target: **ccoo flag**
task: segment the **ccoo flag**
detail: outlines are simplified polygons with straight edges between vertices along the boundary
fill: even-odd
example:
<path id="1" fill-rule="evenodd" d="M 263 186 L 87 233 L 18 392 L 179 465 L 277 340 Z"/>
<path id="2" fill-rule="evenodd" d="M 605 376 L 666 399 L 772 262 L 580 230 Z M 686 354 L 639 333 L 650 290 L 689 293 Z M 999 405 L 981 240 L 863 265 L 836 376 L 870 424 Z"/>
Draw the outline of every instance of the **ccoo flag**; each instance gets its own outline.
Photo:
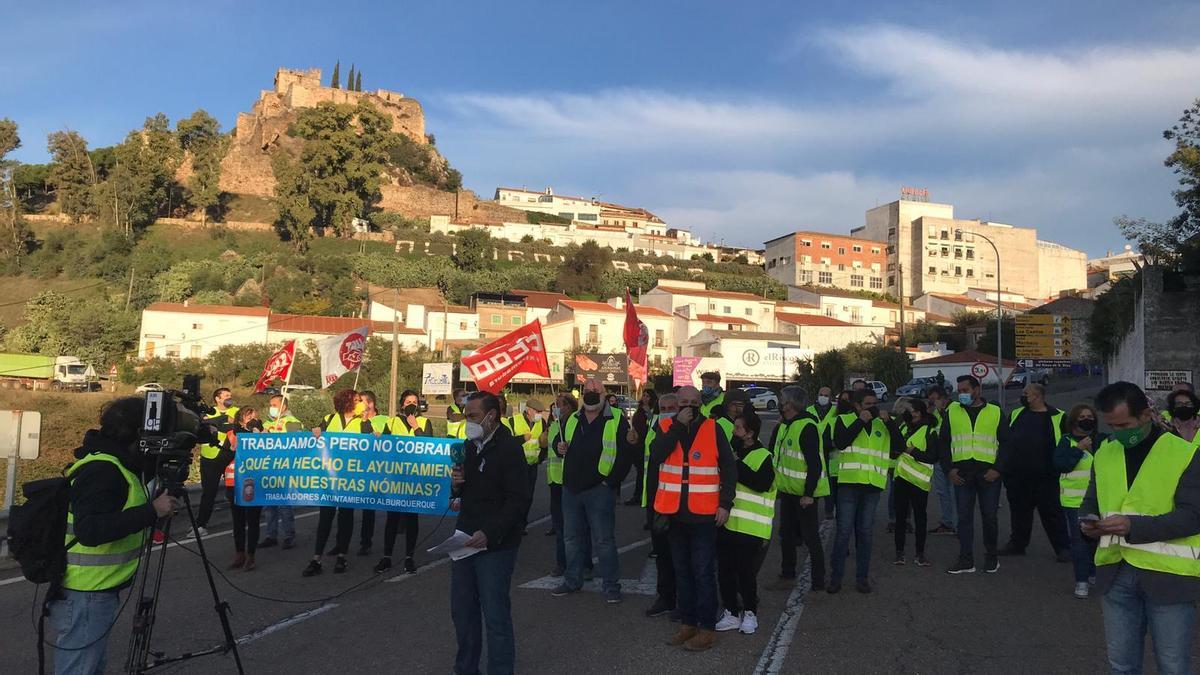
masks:
<path id="1" fill-rule="evenodd" d="M 295 350 L 295 340 L 290 340 L 268 358 L 261 375 L 256 384 L 254 392 L 261 393 L 277 379 L 288 382 L 294 362 Z"/>
<path id="2" fill-rule="evenodd" d="M 630 378 L 636 383 L 640 384 L 647 381 L 647 358 L 649 334 L 646 324 L 639 320 L 628 288 L 625 295 L 626 315 L 624 326 L 624 342 L 628 355 L 628 367 Z"/>
<path id="3" fill-rule="evenodd" d="M 321 365 L 322 388 L 327 388 L 338 380 L 345 373 L 359 368 L 362 362 L 365 349 L 368 328 L 364 326 L 353 331 L 340 335 L 330 337 L 318 342 Z"/>
<path id="4" fill-rule="evenodd" d="M 480 390 L 496 394 L 518 373 L 529 373 L 544 376 L 550 375 L 548 359 L 539 322 L 535 320 L 486 345 L 476 352 L 462 358 L 461 362 L 470 372 Z"/>

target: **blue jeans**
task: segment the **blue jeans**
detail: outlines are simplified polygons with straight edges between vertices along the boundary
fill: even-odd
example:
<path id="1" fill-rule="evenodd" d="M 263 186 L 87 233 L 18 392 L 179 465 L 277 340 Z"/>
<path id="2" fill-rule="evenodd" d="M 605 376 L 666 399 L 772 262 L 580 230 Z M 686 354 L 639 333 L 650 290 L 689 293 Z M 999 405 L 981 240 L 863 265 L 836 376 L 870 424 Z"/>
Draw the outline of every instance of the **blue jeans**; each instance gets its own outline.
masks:
<path id="1" fill-rule="evenodd" d="M 515 667 L 515 640 L 511 612 L 510 590 L 517 549 L 498 551 L 485 551 L 451 563 L 451 613 L 457 639 L 458 648 L 453 672 L 457 675 L 478 675 L 483 643 L 483 628 L 486 627 L 487 643 L 487 675 L 511 675 Z"/>
<path id="2" fill-rule="evenodd" d="M 278 539 L 278 535 L 281 531 L 283 539 L 294 539 L 295 535 L 294 516 L 293 506 L 270 506 L 263 509 L 263 514 L 266 519 L 266 524 L 264 537 Z"/>
<path id="3" fill-rule="evenodd" d="M 974 514 L 976 502 L 978 501 L 982 524 L 985 553 L 989 556 L 996 556 L 997 549 L 998 527 L 997 517 L 1002 481 L 998 478 L 990 483 L 984 479 L 982 472 L 968 479 L 963 485 L 956 486 L 956 494 L 959 518 L 957 532 L 960 544 L 960 558 L 966 561 L 974 561 Z"/>
<path id="4" fill-rule="evenodd" d="M 1078 583 L 1087 582 L 1089 578 L 1095 575 L 1094 555 L 1099 541 L 1082 536 L 1078 520 L 1079 508 L 1062 507 L 1065 517 L 1070 540 L 1070 547 L 1073 563 L 1075 581 Z"/>
<path id="5" fill-rule="evenodd" d="M 840 584 L 845 572 L 845 562 L 851 534 L 855 537 L 856 579 L 861 580 L 868 580 L 875 513 L 881 494 L 880 490 L 859 484 L 840 483 L 839 488 L 836 513 L 836 535 L 830 564 L 831 568 L 831 582 Z"/>
<path id="6" fill-rule="evenodd" d="M 948 528 L 957 528 L 957 510 L 956 487 L 951 483 L 940 464 L 935 464 L 932 482 L 932 486 L 938 497 L 940 508 L 939 524 Z"/>
<path id="7" fill-rule="evenodd" d="M 54 665 L 56 675 L 86 675 L 104 673 L 107 659 L 108 636 L 116 619 L 120 606 L 119 592 L 115 591 L 86 592 L 62 589 L 62 598 L 52 603 L 49 618 L 50 625 L 57 633 Z"/>
<path id="8" fill-rule="evenodd" d="M 556 567 L 565 571 L 567 565 L 565 539 L 565 528 L 562 504 L 563 485 L 559 484 L 549 484 L 551 499 L 551 517 L 556 539 Z M 585 552 L 584 550 L 585 569 L 591 570 L 593 566 L 592 561 L 592 546 L 590 528 L 584 537 Z M 586 521 L 582 524 L 587 528 Z"/>
<path id="9" fill-rule="evenodd" d="M 717 619 L 718 597 L 715 559 L 716 551 L 717 528 L 715 522 L 697 523 L 671 521 L 668 536 L 675 573 L 676 591 L 676 605 L 681 614 L 681 621 L 683 625 L 713 630 Z"/>
<path id="10" fill-rule="evenodd" d="M 589 543 L 593 544 L 598 560 L 598 571 L 603 581 L 603 592 L 608 593 L 620 593 L 618 557 L 615 544 L 615 510 L 616 492 L 603 483 L 577 494 L 564 487 L 562 498 L 562 505 L 565 529 L 566 566 L 564 582 L 569 589 L 576 590 L 582 587 L 582 573 L 589 556 L 587 550 Z M 588 529 L 593 541 L 589 542 Z"/>
<path id="11" fill-rule="evenodd" d="M 1157 605 L 1151 604 L 1142 592 L 1133 569 L 1123 562 L 1122 566 L 1102 602 L 1108 657 L 1112 674 L 1139 674 L 1143 672 L 1143 656 L 1145 636 L 1148 629 L 1151 636 L 1158 672 L 1164 675 L 1179 675 L 1190 673 L 1190 652 L 1192 633 L 1196 617 L 1196 606 L 1192 603 Z"/>

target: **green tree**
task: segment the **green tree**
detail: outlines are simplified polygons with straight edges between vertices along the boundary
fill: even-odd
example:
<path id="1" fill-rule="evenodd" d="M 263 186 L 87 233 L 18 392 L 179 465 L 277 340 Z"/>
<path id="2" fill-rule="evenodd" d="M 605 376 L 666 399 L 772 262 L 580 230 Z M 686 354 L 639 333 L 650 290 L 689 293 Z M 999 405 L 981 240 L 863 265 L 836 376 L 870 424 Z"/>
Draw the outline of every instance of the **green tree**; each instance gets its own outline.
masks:
<path id="1" fill-rule="evenodd" d="M 1089 320 L 1087 339 L 1091 351 L 1102 360 L 1106 361 L 1117 352 L 1118 347 L 1133 325 L 1136 300 L 1141 288 L 1140 274 L 1120 278 L 1114 282 L 1109 290 L 1098 297 L 1094 310 Z"/>
<path id="2" fill-rule="evenodd" d="M 60 211 L 76 223 L 92 210 L 91 188 L 96 182 L 96 174 L 87 150 L 86 140 L 76 131 L 58 131 L 48 134 L 48 149 L 53 161 L 49 179 L 50 184 L 54 187 Z"/>
<path id="3" fill-rule="evenodd" d="M 940 327 L 935 323 L 924 319 L 906 327 L 906 335 L 905 335 L 907 346 L 913 346 L 923 343 L 931 343 L 940 341 Z"/>
<path id="4" fill-rule="evenodd" d="M 131 131 L 120 145 L 116 147 L 116 163 L 108 178 L 98 189 L 99 205 L 103 213 L 129 237 L 149 225 L 166 209 L 176 171 L 182 158 L 182 152 L 165 115 L 160 113 L 146 119 L 142 129 Z"/>
<path id="5" fill-rule="evenodd" d="M 6 118 L 0 118 L 0 167 L 4 166 L 6 161 L 5 156 L 10 152 L 20 147 L 21 142 L 18 132 L 18 128 L 16 123 L 10 119 Z"/>
<path id="6" fill-rule="evenodd" d="M 451 258 L 457 269 L 469 272 L 474 272 L 492 269 L 494 265 L 492 257 L 493 247 L 492 239 L 489 233 L 483 230 L 475 229 L 469 229 L 459 233 L 454 252 Z"/>
<path id="7" fill-rule="evenodd" d="M 22 259 L 33 250 L 34 239 L 25 221 L 21 216 L 21 202 L 15 180 L 8 173 L 16 163 L 7 159 L 7 154 L 19 147 L 21 143 L 16 123 L 9 119 L 0 119 L 0 217 L 8 233 L 0 242 L 0 270 L 8 274 L 20 272 Z"/>
<path id="8" fill-rule="evenodd" d="M 335 64 L 332 75 L 331 87 L 335 89 L 340 89 L 340 59 Z"/>
<path id="9" fill-rule="evenodd" d="M 97 301 L 93 298 L 69 297 L 56 293 L 47 291 L 37 295 L 26 304 L 24 317 L 26 323 L 7 334 L 5 341 L 6 348 L 16 351 L 54 355 L 74 355 L 98 367 L 118 361 L 137 344 L 138 316 L 106 300 Z"/>
<path id="10" fill-rule="evenodd" d="M 347 83 L 346 90 L 353 90 L 353 87 L 355 79 L 355 68 L 353 63 L 352 65 L 347 78 Z"/>
<path id="11" fill-rule="evenodd" d="M 586 294 L 600 294 L 605 272 L 611 268 L 611 253 L 609 249 L 600 246 L 593 240 L 587 240 L 560 265 L 557 278 L 559 287 L 564 294 L 575 296 Z"/>
<path id="12" fill-rule="evenodd" d="M 219 122 L 202 109 L 198 109 L 188 118 L 180 120 L 175 127 L 180 147 L 191 155 L 192 173 L 188 180 L 191 204 L 202 212 L 202 224 L 206 224 L 209 211 L 220 204 L 220 188 L 221 160 L 225 152 L 225 137 L 221 135 Z"/>
<path id="13" fill-rule="evenodd" d="M 361 71 L 357 71 L 355 75 L 355 85 L 354 90 L 360 92 L 362 91 L 362 82 Z"/>
<path id="14" fill-rule="evenodd" d="M 828 386 L 832 388 L 835 395 L 844 387 L 846 367 L 846 360 L 844 354 L 837 350 L 829 350 L 815 355 L 811 361 L 800 360 L 795 378 L 797 383 L 804 388 L 810 398 L 815 397 L 818 390 L 823 386 Z"/>

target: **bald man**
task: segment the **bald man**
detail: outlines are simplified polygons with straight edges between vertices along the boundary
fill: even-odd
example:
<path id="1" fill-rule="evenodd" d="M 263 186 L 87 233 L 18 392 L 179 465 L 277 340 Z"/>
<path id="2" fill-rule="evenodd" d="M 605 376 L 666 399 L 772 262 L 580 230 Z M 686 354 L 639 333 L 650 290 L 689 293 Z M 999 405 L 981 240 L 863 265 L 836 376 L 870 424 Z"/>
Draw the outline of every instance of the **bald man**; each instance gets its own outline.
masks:
<path id="1" fill-rule="evenodd" d="M 1031 383 L 1024 388 L 1020 406 L 1011 411 L 1000 428 L 999 441 L 1007 450 L 1008 460 L 1001 472 L 1011 511 L 1011 535 L 1008 543 L 997 552 L 1002 556 L 1023 556 L 1032 536 L 1033 512 L 1037 510 L 1058 562 L 1071 562 L 1069 538 L 1060 502 L 1058 474 L 1053 465 L 1052 456 L 1060 438 L 1063 413 L 1047 403 L 1044 385 Z"/>

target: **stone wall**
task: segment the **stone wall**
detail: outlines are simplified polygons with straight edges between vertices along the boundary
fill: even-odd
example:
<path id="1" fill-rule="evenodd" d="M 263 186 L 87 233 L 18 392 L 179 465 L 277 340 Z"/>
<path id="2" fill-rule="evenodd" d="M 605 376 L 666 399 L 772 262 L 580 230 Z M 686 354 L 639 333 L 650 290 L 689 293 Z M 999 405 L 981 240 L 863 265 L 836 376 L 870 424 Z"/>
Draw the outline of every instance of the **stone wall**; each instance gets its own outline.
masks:
<path id="1" fill-rule="evenodd" d="M 503 206 L 489 200 L 482 200 L 471 190 L 462 190 L 457 193 L 444 191 L 429 187 L 417 185 L 411 186 L 385 185 L 381 187 L 382 199 L 380 206 L 386 210 L 398 212 L 410 217 L 448 216 L 453 220 L 464 222 L 488 224 L 500 224 L 506 222 L 525 222 L 525 212 Z"/>
<path id="2" fill-rule="evenodd" d="M 1142 386 L 1146 385 L 1145 371 L 1189 371 L 1195 384 L 1197 365 L 1200 361 L 1200 341 L 1196 340 L 1197 326 L 1200 322 L 1200 276 L 1187 276 L 1167 271 L 1155 266 L 1147 266 L 1142 273 L 1142 287 L 1135 305 L 1135 320 L 1133 328 L 1123 339 L 1117 352 L 1109 362 L 1108 381 L 1127 380 Z M 1166 394 L 1166 389 L 1147 390 L 1154 397 L 1160 399 Z"/>

